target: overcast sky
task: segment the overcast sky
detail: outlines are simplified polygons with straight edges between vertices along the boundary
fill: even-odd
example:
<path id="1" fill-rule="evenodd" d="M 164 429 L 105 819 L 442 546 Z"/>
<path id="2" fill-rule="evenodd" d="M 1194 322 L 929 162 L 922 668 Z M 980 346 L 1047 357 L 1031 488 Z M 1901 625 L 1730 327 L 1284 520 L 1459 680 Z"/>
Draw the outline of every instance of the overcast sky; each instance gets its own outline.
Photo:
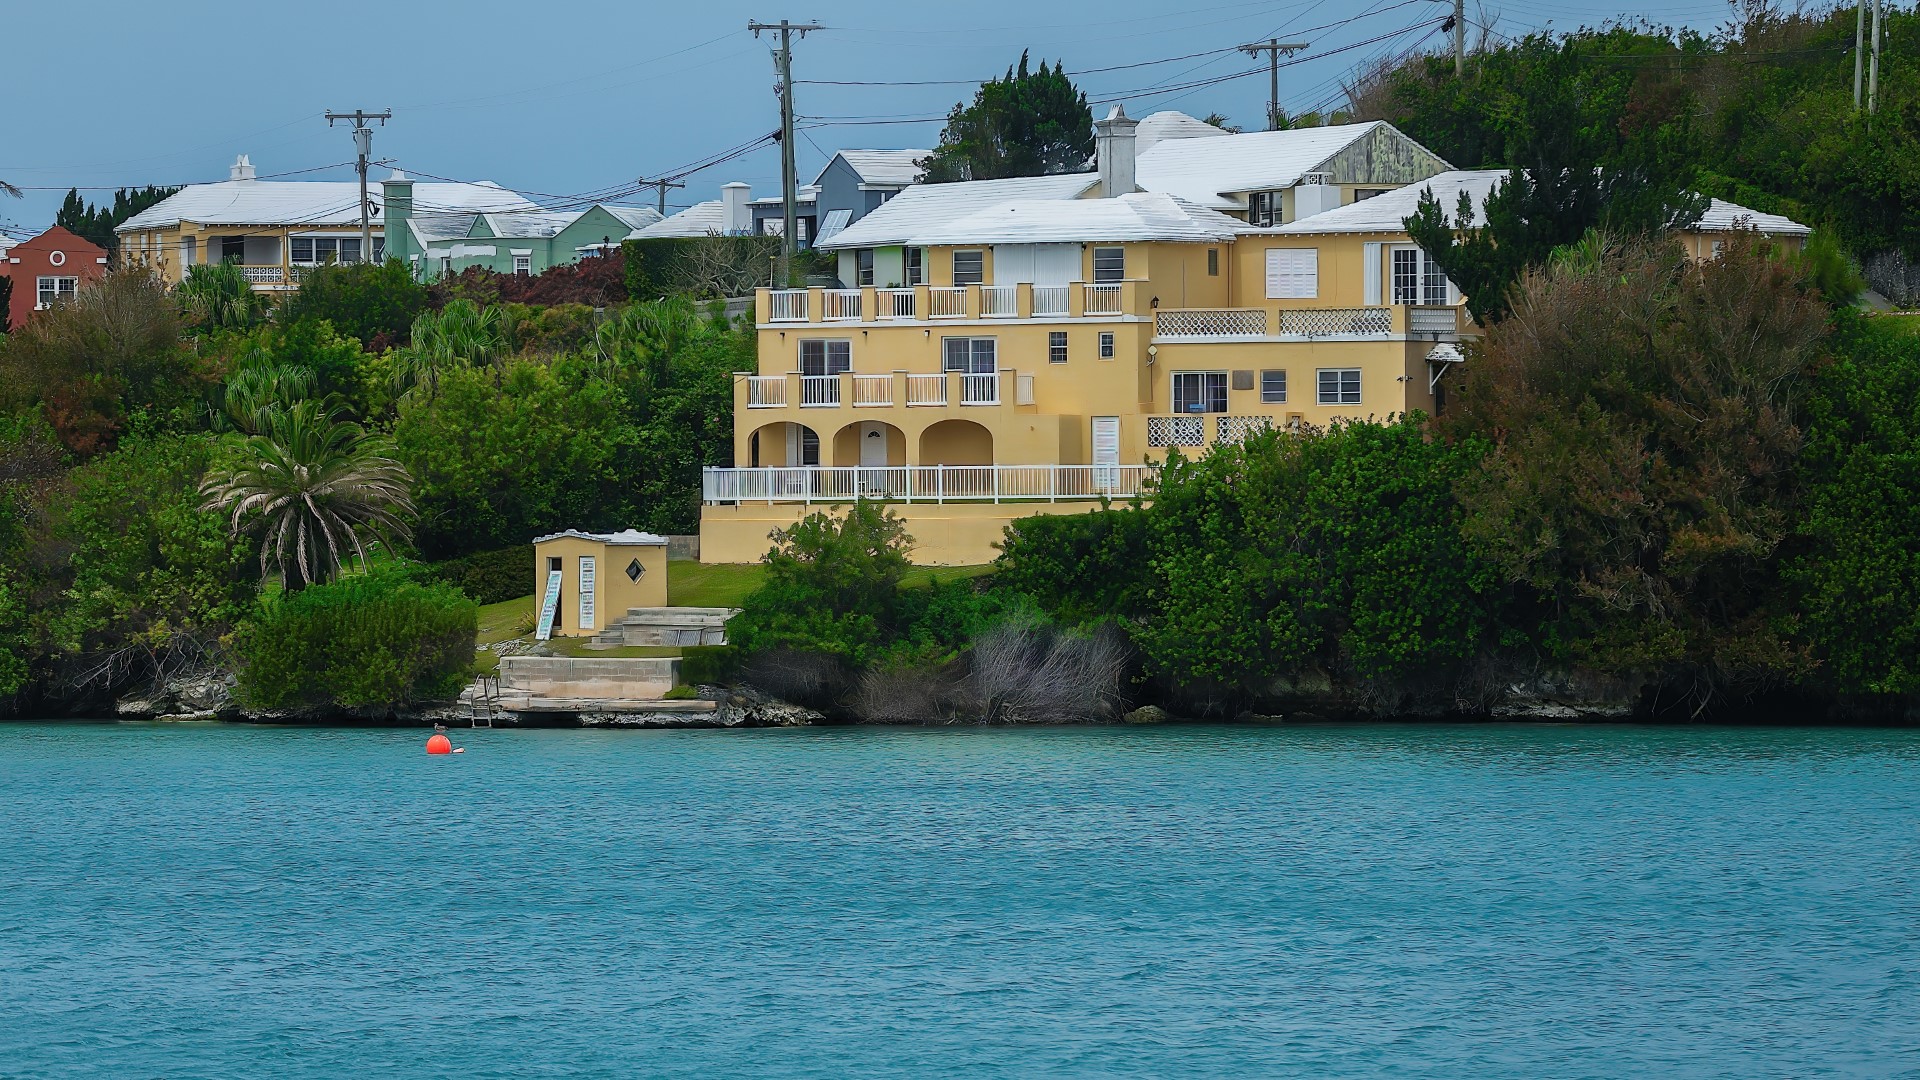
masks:
<path id="1" fill-rule="evenodd" d="M 815 21 L 828 27 L 795 44 L 796 107 L 809 117 L 797 143 L 803 181 L 841 147 L 931 147 L 940 122 L 873 122 L 941 116 L 979 80 L 1002 72 L 1027 47 L 1037 59 L 1062 59 L 1092 99 L 1120 99 L 1132 116 L 1172 107 L 1201 117 L 1215 110 L 1252 129 L 1262 123 L 1268 82 L 1263 65 L 1229 47 L 1276 36 L 1310 42 L 1312 59 L 1282 70 L 1282 103 L 1294 112 L 1339 105 L 1341 81 L 1368 60 L 1418 47 L 1439 48 L 1446 0 L 1286 0 L 1280 3 L 1213 0 L 970 0 L 966 2 L 704 2 L 438 3 L 336 0 L 323 5 L 227 0 L 95 0 L 87 5 L 8 3 L 0 17 L 0 66 L 15 92 L 0 117 L 0 177 L 29 190 L 24 199 L 0 199 L 0 229 L 23 234 L 49 223 L 67 187 L 112 187 L 224 179 L 235 154 L 248 153 L 261 177 L 300 170 L 306 179 L 350 179 L 351 137 L 322 120 L 325 110 L 394 109 L 395 119 L 375 136 L 374 153 L 411 172 L 494 181 L 533 193 L 570 196 L 670 172 L 770 132 L 779 123 L 769 46 L 746 31 L 749 19 Z M 1614 13 L 1572 0 L 1521 0 L 1481 6 L 1468 0 L 1469 17 L 1511 37 L 1548 24 L 1564 29 Z M 718 184 L 737 178 L 765 195 L 779 188 L 778 153 L 771 146 L 697 174 L 671 205 L 715 197 Z M 1619 11 L 1709 29 L 1727 20 L 1724 2 L 1685 0 L 1664 7 L 1637 1 Z M 804 80 L 865 81 L 895 85 L 812 85 Z M 1244 72 L 1247 76 L 1205 86 L 1192 84 Z"/>

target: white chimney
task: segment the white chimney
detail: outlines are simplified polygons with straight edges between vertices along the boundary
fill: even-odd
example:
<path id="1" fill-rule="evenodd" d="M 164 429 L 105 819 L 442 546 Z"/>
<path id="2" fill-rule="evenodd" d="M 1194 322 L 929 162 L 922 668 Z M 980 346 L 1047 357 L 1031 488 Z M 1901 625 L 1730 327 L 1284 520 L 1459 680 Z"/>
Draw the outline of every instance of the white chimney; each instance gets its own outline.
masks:
<path id="1" fill-rule="evenodd" d="M 1105 119 L 1095 122 L 1096 158 L 1100 183 L 1100 197 L 1111 198 L 1136 192 L 1136 130 L 1138 122 L 1126 116 L 1122 107 L 1116 104 Z"/>
<path id="2" fill-rule="evenodd" d="M 751 197 L 751 186 L 737 181 L 722 185 L 722 232 L 726 235 L 743 235 L 751 232 L 752 220 L 748 204 Z"/>
<path id="3" fill-rule="evenodd" d="M 230 168 L 230 181 L 255 180 L 255 170 L 247 154 L 240 154 L 236 159 L 234 163 Z"/>
<path id="4" fill-rule="evenodd" d="M 1341 206 L 1342 191 L 1340 187 L 1332 182 L 1332 175 L 1324 173 L 1305 173 L 1294 190 L 1294 206 L 1293 221 L 1307 218 Z"/>

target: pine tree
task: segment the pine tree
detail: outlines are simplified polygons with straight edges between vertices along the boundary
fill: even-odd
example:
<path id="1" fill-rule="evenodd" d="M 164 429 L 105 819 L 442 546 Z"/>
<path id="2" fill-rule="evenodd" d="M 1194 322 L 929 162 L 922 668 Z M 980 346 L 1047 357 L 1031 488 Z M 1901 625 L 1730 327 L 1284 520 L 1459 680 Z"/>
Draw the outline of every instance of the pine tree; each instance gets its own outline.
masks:
<path id="1" fill-rule="evenodd" d="M 982 84 L 971 105 L 955 104 L 937 149 L 921 163 L 928 183 L 1058 174 L 1083 170 L 1093 152 L 1092 112 L 1085 95 L 1067 77 L 1059 61 L 1050 70 L 1043 62 L 1032 72 L 1025 51 L 1016 67 L 1010 67 L 1005 77 Z"/>

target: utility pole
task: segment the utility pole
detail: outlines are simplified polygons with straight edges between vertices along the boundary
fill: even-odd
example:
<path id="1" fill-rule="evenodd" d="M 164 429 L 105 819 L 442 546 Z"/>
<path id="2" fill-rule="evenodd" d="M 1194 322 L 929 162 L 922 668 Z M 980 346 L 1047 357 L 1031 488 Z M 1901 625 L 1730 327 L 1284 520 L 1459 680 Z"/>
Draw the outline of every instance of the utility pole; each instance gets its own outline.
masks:
<path id="1" fill-rule="evenodd" d="M 666 179 L 652 180 L 642 179 L 636 182 L 642 186 L 652 186 L 656 188 L 658 193 L 658 203 L 657 208 L 662 217 L 666 217 L 666 201 L 668 189 L 684 189 L 687 185 L 683 182 L 670 181 Z"/>
<path id="2" fill-rule="evenodd" d="M 1268 113 L 1268 130 L 1278 130 L 1280 118 L 1278 79 L 1278 59 L 1282 53 L 1290 56 L 1293 52 L 1307 48 L 1309 43 L 1282 43 L 1276 37 L 1265 43 L 1254 43 L 1240 46 L 1240 51 L 1256 57 L 1263 51 L 1269 55 L 1270 77 L 1270 97 Z"/>
<path id="3" fill-rule="evenodd" d="M 1456 77 L 1464 76 L 1465 35 L 1464 0 L 1454 0 L 1452 20 L 1452 26 Z"/>
<path id="4" fill-rule="evenodd" d="M 1861 110 L 1863 102 L 1863 76 L 1866 18 L 1866 0 L 1858 0 L 1857 7 L 1855 60 L 1853 93 L 1855 114 Z"/>
<path id="5" fill-rule="evenodd" d="M 376 114 L 357 109 L 351 113 L 337 113 L 329 110 L 325 115 L 331 129 L 336 121 L 352 121 L 356 154 L 356 166 L 359 184 L 361 247 L 361 262 L 372 262 L 370 214 L 371 206 L 368 191 L 368 171 L 371 154 L 371 130 L 366 121 L 377 120 L 383 125 L 393 116 L 390 108 Z"/>
<path id="6" fill-rule="evenodd" d="M 1870 116 L 1877 112 L 1877 83 L 1883 40 L 1883 12 L 1884 0 L 1874 0 L 1871 30 L 1872 49 L 1869 64 L 1867 95 L 1867 111 Z"/>
<path id="7" fill-rule="evenodd" d="M 774 55 L 779 81 L 779 94 L 781 101 L 781 124 L 783 227 L 779 273 L 781 286 L 790 285 L 792 260 L 796 248 L 797 204 L 791 40 L 795 32 L 804 37 L 807 32 L 825 29 L 818 23 L 796 24 L 784 19 L 777 23 L 749 22 L 749 29 L 757 39 L 762 32 L 779 31 L 781 45 Z"/>

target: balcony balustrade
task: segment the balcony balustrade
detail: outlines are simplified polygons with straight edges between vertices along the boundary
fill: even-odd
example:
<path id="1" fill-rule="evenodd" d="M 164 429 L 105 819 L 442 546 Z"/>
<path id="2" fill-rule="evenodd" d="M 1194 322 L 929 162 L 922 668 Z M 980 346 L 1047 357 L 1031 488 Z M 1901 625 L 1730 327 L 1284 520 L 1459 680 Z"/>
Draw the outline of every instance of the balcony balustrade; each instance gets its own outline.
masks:
<path id="1" fill-rule="evenodd" d="M 877 304 L 876 318 L 882 320 L 913 320 L 916 316 L 916 291 L 911 288 L 890 288 L 876 291 Z"/>
<path id="2" fill-rule="evenodd" d="M 1037 317 L 1056 317 L 1070 315 L 1071 288 L 1067 286 L 1036 286 L 1032 288 L 1033 302 L 1033 315 Z"/>
<path id="3" fill-rule="evenodd" d="M 748 402 L 749 408 L 785 408 L 788 404 L 787 379 L 783 376 L 749 376 L 747 380 Z"/>
<path id="4" fill-rule="evenodd" d="M 1122 305 L 1122 286 L 1118 283 L 1083 284 L 1084 295 L 1083 311 L 1086 316 L 1110 316 L 1123 314 Z"/>
<path id="5" fill-rule="evenodd" d="M 801 384 L 801 407 L 806 408 L 838 407 L 842 402 L 840 375 L 803 375 L 800 380 Z"/>
<path id="6" fill-rule="evenodd" d="M 894 376 L 883 374 L 856 374 L 851 376 L 852 388 L 852 405 L 857 408 L 864 407 L 891 407 L 894 403 Z"/>
<path id="7" fill-rule="evenodd" d="M 863 498 L 932 502 L 1022 502 L 1126 498 L 1147 492 L 1158 466 L 1142 465 L 1042 465 L 835 467 L 707 468 L 703 470 L 703 500 L 710 504 L 750 502 L 845 502 Z"/>
<path id="8" fill-rule="evenodd" d="M 822 321 L 857 321 L 861 319 L 862 311 L 862 294 L 859 289 L 852 290 L 828 290 L 823 293 Z"/>
<path id="9" fill-rule="evenodd" d="M 1000 378 L 998 374 L 966 374 L 961 376 L 962 391 L 961 404 L 965 406 L 981 406 L 998 405 L 1000 401 Z"/>
<path id="10" fill-rule="evenodd" d="M 777 322 L 804 322 L 808 320 L 809 294 L 806 289 L 768 290 L 769 312 L 769 320 Z"/>
<path id="11" fill-rule="evenodd" d="M 980 287 L 981 317 L 994 318 L 1009 318 L 1018 316 L 1018 287 L 1014 285 L 993 285 Z"/>
<path id="12" fill-rule="evenodd" d="M 922 374 L 907 374 L 906 379 L 907 406 L 931 406 L 944 407 L 948 404 L 947 377 L 943 374 L 930 375 Z"/>
<path id="13" fill-rule="evenodd" d="M 929 287 L 929 318 L 962 318 L 968 315 L 967 287 L 963 286 Z"/>

